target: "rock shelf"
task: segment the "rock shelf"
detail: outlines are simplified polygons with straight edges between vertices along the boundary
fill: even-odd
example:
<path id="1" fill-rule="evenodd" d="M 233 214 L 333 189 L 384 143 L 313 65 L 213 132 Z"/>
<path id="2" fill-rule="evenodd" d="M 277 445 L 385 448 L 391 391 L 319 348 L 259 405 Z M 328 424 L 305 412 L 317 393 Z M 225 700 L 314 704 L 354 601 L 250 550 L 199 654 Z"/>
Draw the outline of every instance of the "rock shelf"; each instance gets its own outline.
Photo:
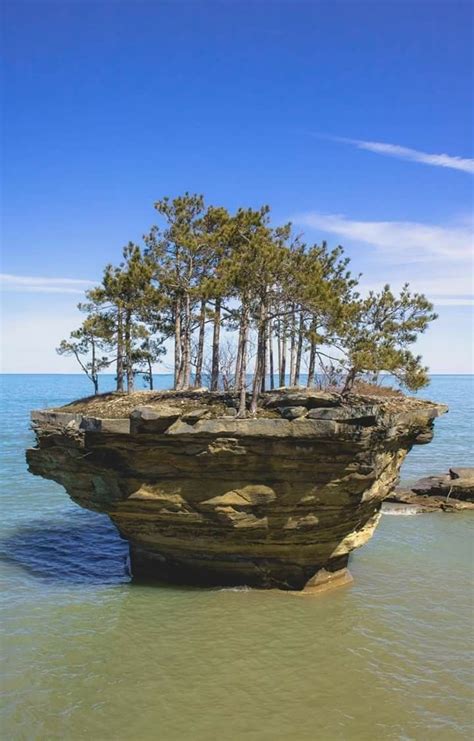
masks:
<path id="1" fill-rule="evenodd" d="M 416 506 L 419 513 L 436 511 L 453 512 L 474 510 L 474 467 L 451 467 L 447 474 L 436 475 L 423 478 L 418 481 L 409 489 L 398 488 L 388 497 L 386 501 L 407 505 Z"/>

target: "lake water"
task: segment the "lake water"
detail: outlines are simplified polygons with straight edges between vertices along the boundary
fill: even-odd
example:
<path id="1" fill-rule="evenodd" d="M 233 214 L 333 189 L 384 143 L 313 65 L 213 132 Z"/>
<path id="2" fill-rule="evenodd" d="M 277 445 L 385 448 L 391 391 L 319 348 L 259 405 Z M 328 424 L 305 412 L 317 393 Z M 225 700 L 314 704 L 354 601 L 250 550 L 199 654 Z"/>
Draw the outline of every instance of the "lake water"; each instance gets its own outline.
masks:
<path id="1" fill-rule="evenodd" d="M 3 737 L 9 741 L 41 739 L 140 741 L 293 741 L 346 739 L 468 739 L 473 731 L 473 514 L 435 514 L 406 517 L 385 516 L 370 543 L 352 555 L 350 567 L 355 580 L 352 586 L 311 598 L 247 590 L 205 590 L 131 585 L 126 568 L 126 548 L 106 518 L 77 508 L 58 485 L 27 474 L 23 450 L 34 441 L 29 426 L 29 409 L 57 405 L 90 392 L 87 380 L 79 375 L 2 376 L 2 468 L 3 472 L 1 542 L 2 565 Z M 423 396 L 450 404 L 450 413 L 437 422 L 434 442 L 412 450 L 402 472 L 404 481 L 447 470 L 450 465 L 473 465 L 473 376 L 435 376 Z M 112 377 L 103 377 L 102 390 L 113 385 Z M 169 377 L 157 377 L 160 387 L 169 384 Z"/>

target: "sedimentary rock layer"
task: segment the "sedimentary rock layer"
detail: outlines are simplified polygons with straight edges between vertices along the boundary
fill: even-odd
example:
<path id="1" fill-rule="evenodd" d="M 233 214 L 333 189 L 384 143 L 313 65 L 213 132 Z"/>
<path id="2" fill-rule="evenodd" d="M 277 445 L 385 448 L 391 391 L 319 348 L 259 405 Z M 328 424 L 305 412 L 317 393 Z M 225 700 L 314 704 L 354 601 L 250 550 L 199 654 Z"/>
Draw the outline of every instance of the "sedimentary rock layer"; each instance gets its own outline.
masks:
<path id="1" fill-rule="evenodd" d="M 78 505 L 108 514 L 130 546 L 133 576 L 140 576 L 201 585 L 238 585 L 297 590 L 347 578 L 346 567 L 349 553 L 369 540 L 376 526 L 382 500 L 395 488 L 401 463 L 412 445 L 430 442 L 434 418 L 447 407 L 400 396 L 385 398 L 355 396 L 349 399 L 317 391 L 283 390 L 262 395 L 257 418 L 236 419 L 236 400 L 225 394 L 186 393 L 139 394 L 130 398 L 115 394 L 57 409 L 32 413 L 38 447 L 26 451 L 30 472 L 60 482 Z"/>

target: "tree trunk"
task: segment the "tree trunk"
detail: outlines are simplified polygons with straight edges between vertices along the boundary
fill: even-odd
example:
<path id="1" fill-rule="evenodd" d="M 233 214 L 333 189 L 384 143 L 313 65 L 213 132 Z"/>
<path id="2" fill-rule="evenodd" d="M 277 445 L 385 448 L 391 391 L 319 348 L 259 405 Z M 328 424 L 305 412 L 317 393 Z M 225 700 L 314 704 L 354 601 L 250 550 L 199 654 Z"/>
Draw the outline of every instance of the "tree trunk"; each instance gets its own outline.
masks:
<path id="1" fill-rule="evenodd" d="M 174 389 L 180 389 L 182 384 L 181 372 L 182 368 L 181 361 L 181 303 L 178 297 L 175 302 L 175 336 L 174 349 L 175 353 L 174 364 Z"/>
<path id="2" fill-rule="evenodd" d="M 117 349 L 116 372 L 116 390 L 122 392 L 124 389 L 124 378 L 123 355 L 123 320 L 121 308 L 117 308 Z"/>
<path id="3" fill-rule="evenodd" d="M 303 312 L 300 312 L 300 316 L 298 332 L 297 348 L 296 353 L 295 364 L 294 383 L 295 387 L 299 385 L 300 373 L 302 356 L 303 340 L 304 321 Z"/>
<path id="4" fill-rule="evenodd" d="M 296 323 L 294 306 L 291 319 L 290 330 L 291 334 L 290 341 L 290 387 L 295 385 L 296 356 Z"/>
<path id="5" fill-rule="evenodd" d="M 94 387 L 94 395 L 98 395 L 98 375 L 96 371 L 96 348 L 94 338 L 92 335 L 91 340 L 91 377 Z"/>
<path id="6" fill-rule="evenodd" d="M 261 392 L 265 392 L 266 388 L 266 378 L 268 370 L 267 361 L 267 330 L 266 325 L 263 331 L 263 336 L 262 363 Z"/>
<path id="7" fill-rule="evenodd" d="M 189 388 L 191 379 L 191 310 L 189 294 L 186 293 L 184 303 L 183 340 L 182 345 L 182 364 L 183 368 L 182 375 L 182 386 L 185 390 Z"/>
<path id="8" fill-rule="evenodd" d="M 272 329 L 270 325 L 268 327 L 268 340 L 269 362 L 270 386 L 270 390 L 274 390 L 275 386 L 274 381 L 274 365 L 273 344 Z"/>
<path id="9" fill-rule="evenodd" d="M 199 332 L 196 367 L 194 387 L 199 388 L 202 386 L 202 371 L 204 352 L 205 330 L 205 323 L 206 301 L 202 299 L 201 304 L 199 322 Z"/>
<path id="10" fill-rule="evenodd" d="M 307 385 L 308 389 L 314 385 L 315 370 L 316 352 L 316 344 L 312 339 L 310 347 L 309 364 L 308 370 Z"/>
<path id="11" fill-rule="evenodd" d="M 243 341 L 243 319 L 241 316 L 241 320 L 239 328 L 239 333 L 238 342 L 236 363 L 235 368 L 235 376 L 234 385 L 236 390 L 240 392 L 240 380 L 242 359 Z"/>
<path id="12" fill-rule="evenodd" d="M 148 363 L 149 381 L 149 386 L 150 390 L 153 390 L 153 381 L 152 364 L 151 359 L 148 359 Z"/>
<path id="13" fill-rule="evenodd" d="M 281 386 L 281 379 L 282 357 L 281 331 L 281 321 L 282 320 L 278 319 L 277 326 L 277 365 L 279 377 L 279 386 Z"/>
<path id="14" fill-rule="evenodd" d="M 258 403 L 258 397 L 262 387 L 263 365 L 263 351 L 264 344 L 261 328 L 258 332 L 257 351 L 257 355 L 254 373 L 252 389 L 252 395 L 250 407 L 250 412 L 252 415 L 256 414 Z"/>
<path id="15" fill-rule="evenodd" d="M 210 387 L 211 391 L 215 391 L 218 389 L 219 375 L 219 359 L 220 339 L 221 317 L 221 300 L 216 298 L 215 307 L 215 312 L 213 336 L 212 355 L 211 382 Z"/>
<path id="16" fill-rule="evenodd" d="M 258 329 L 257 354 L 256 364 L 254 374 L 251 403 L 250 408 L 250 413 L 254 415 L 256 413 L 258 405 L 258 397 L 262 387 L 262 381 L 265 368 L 265 345 L 266 323 L 266 308 L 263 300 L 260 305 L 260 313 Z"/>
<path id="17" fill-rule="evenodd" d="M 247 362 L 248 327 L 248 309 L 246 306 L 242 306 L 241 333 L 241 360 L 240 364 L 238 385 L 240 393 L 238 417 L 243 419 L 246 415 L 246 384 Z"/>
<path id="18" fill-rule="evenodd" d="M 286 317 L 282 323 L 282 328 L 281 349 L 280 353 L 281 357 L 280 369 L 279 386 L 282 387 L 286 385 L 286 371 L 287 349 L 287 322 Z"/>
<path id="19" fill-rule="evenodd" d="M 181 358 L 180 356 L 179 379 L 179 388 L 182 390 L 184 387 L 184 378 L 185 364 L 186 360 L 185 353 L 186 335 L 185 322 L 183 308 L 183 304 L 181 301 L 181 306 L 180 331 L 180 350 Z"/>
<path id="20" fill-rule="evenodd" d="M 133 391 L 134 383 L 132 353 L 131 326 L 131 313 L 128 309 L 125 314 L 125 326 L 124 330 L 125 338 L 125 362 L 127 386 L 127 393 L 131 393 Z"/>
<path id="21" fill-rule="evenodd" d="M 345 383 L 342 392 L 342 396 L 347 396 L 351 391 L 353 387 L 357 374 L 355 367 L 351 367 L 347 375 Z"/>

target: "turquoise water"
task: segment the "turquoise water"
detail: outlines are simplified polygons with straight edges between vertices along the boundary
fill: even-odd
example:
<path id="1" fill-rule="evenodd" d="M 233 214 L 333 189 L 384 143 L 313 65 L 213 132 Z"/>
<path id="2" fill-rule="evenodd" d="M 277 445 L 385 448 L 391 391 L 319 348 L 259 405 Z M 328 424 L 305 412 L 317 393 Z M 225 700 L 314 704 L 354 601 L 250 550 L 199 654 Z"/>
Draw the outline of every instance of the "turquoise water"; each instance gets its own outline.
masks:
<path id="1" fill-rule="evenodd" d="M 105 517 L 78 509 L 57 484 L 31 476 L 26 470 L 23 451 L 33 440 L 28 421 L 30 409 L 57 405 L 91 392 L 83 376 L 2 376 L 2 520 L 0 536 L 2 563 L 3 738 L 8 739 L 52 739 L 200 741 L 351 739 L 468 739 L 473 731 L 472 683 L 473 649 L 472 515 L 384 516 L 371 542 L 351 557 L 355 585 L 311 599 L 245 590 L 200 590 L 131 585 L 126 568 L 126 547 Z M 450 404 L 450 413 L 436 423 L 435 440 L 430 444 L 411 451 L 403 470 L 404 481 L 473 462 L 473 376 L 435 376 L 424 396 Z M 113 386 L 113 377 L 102 378 L 102 390 Z M 156 378 L 164 388 L 170 377 Z"/>
<path id="2" fill-rule="evenodd" d="M 402 470 L 402 483 L 409 483 L 425 475 L 446 472 L 450 466 L 474 465 L 474 375 L 440 375 L 433 376 L 429 387 L 418 393 L 420 397 L 449 404 L 449 413 L 435 421 L 435 437 L 429 445 L 414 447 L 407 458 Z"/>

